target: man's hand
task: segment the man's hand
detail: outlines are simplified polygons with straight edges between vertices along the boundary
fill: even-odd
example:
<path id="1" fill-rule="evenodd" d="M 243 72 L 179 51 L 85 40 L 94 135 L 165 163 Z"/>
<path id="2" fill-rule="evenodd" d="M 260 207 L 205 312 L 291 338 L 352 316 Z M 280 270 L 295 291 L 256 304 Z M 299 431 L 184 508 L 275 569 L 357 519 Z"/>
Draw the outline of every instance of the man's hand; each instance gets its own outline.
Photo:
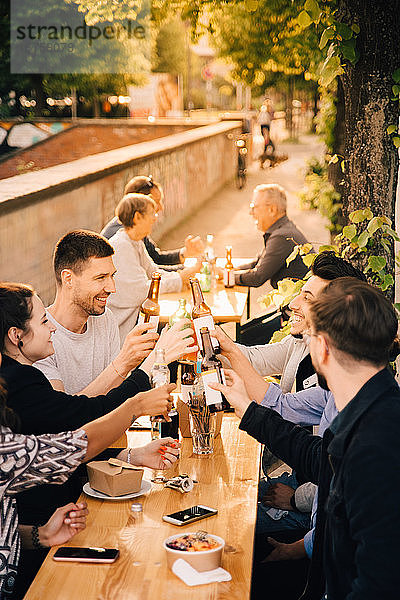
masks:
<path id="1" fill-rule="evenodd" d="M 186 267 L 183 269 L 176 272 L 180 275 L 180 276 L 182 280 L 182 286 L 188 286 L 189 284 L 189 280 L 190 278 L 195 276 L 200 270 L 202 266 L 202 263 L 200 259 L 198 259 L 195 265 L 191 267 Z"/>
<path id="2" fill-rule="evenodd" d="M 304 546 L 304 541 L 300 540 L 290 544 L 281 543 L 277 541 L 272 538 L 268 537 L 267 540 L 274 548 L 270 554 L 265 558 L 263 562 L 269 562 L 291 560 L 298 560 L 307 556 Z"/>
<path id="3" fill-rule="evenodd" d="M 150 353 L 153 349 L 159 337 L 158 333 L 146 332 L 154 326 L 152 323 L 144 323 L 135 326 L 126 337 L 123 345 L 119 354 L 113 361 L 118 372 L 124 376 L 128 375 L 128 373 L 139 365 Z"/>
<path id="4" fill-rule="evenodd" d="M 232 355 L 236 353 L 240 352 L 235 343 L 219 326 L 216 326 L 215 329 L 210 331 L 210 334 L 218 340 L 221 350 L 221 354 L 228 358 Z"/>
<path id="5" fill-rule="evenodd" d="M 267 492 L 262 499 L 263 504 L 272 507 L 278 508 L 284 510 L 293 510 L 293 506 L 291 505 L 290 501 L 295 492 L 293 488 L 289 486 L 279 482 L 273 484 L 268 488 Z"/>
<path id="6" fill-rule="evenodd" d="M 194 330 L 192 329 L 190 319 L 182 319 L 169 328 L 167 325 L 162 331 L 160 338 L 156 345 L 156 349 L 165 348 L 165 355 L 167 364 L 168 364 L 176 360 L 182 355 L 188 352 L 197 352 L 199 348 L 195 345 Z"/>
<path id="7" fill-rule="evenodd" d="M 179 451 L 180 445 L 179 441 L 169 437 L 155 440 L 142 447 L 133 449 L 131 455 L 133 465 L 148 467 L 154 469 L 168 469 L 179 459 Z"/>
<path id="8" fill-rule="evenodd" d="M 86 527 L 86 517 L 88 514 L 87 504 L 84 502 L 78 504 L 70 503 L 57 509 L 46 524 L 38 528 L 39 537 L 40 543 L 44 546 L 51 546 L 63 544 L 71 539 L 75 535 Z"/>
<path id="9" fill-rule="evenodd" d="M 186 237 L 184 244 L 185 244 L 185 258 L 190 257 L 194 257 L 199 258 L 203 256 L 204 252 L 204 244 L 202 240 L 199 236 L 194 236 L 190 235 Z"/>
<path id="10" fill-rule="evenodd" d="M 244 382 L 235 372 L 229 369 L 224 369 L 224 372 L 227 377 L 227 385 L 223 385 L 219 383 L 208 384 L 211 388 L 220 391 L 227 399 L 230 404 L 235 408 L 235 412 L 238 417 L 241 418 L 250 404 L 251 401 L 247 394 Z"/>
<path id="11" fill-rule="evenodd" d="M 135 403 L 135 413 L 136 417 L 147 415 L 154 416 L 162 414 L 168 422 L 172 420 L 168 416 L 168 412 L 170 412 L 173 406 L 173 399 L 170 393 L 176 388 L 176 384 L 167 384 L 145 392 L 140 392 L 134 397 Z"/>

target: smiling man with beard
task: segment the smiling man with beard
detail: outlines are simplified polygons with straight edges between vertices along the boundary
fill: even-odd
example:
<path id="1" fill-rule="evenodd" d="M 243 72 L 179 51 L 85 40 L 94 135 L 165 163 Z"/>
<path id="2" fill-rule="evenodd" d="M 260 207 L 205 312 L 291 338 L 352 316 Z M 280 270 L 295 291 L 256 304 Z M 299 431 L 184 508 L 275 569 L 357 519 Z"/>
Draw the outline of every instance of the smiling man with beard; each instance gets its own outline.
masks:
<path id="1" fill-rule="evenodd" d="M 113 260 L 114 249 L 104 237 L 91 231 L 75 230 L 64 235 L 56 244 L 53 261 L 57 289 L 54 303 L 47 308 L 47 316 L 56 329 L 53 336 L 54 354 L 34 364 L 49 380 L 55 389 L 72 394 L 82 393 L 88 396 L 103 394 L 121 384 L 131 371 L 140 366 L 149 375 L 152 363 L 150 354 L 159 338 L 158 334 L 146 332 L 152 325 L 144 324 L 135 326 L 128 334 L 121 348 L 117 322 L 106 305 L 110 295 L 115 293 L 114 277 L 116 270 Z M 170 330 L 157 343 L 166 349 L 167 363 L 175 360 L 186 344 L 183 333 Z M 146 363 L 141 363 L 148 356 Z"/>

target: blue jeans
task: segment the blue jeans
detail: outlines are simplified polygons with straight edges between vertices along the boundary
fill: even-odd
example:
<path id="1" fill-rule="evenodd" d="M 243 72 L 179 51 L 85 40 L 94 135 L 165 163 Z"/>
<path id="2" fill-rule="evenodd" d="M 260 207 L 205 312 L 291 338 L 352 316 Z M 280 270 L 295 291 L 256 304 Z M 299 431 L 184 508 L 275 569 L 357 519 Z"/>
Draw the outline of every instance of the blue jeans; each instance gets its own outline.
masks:
<path id="1" fill-rule="evenodd" d="M 287 515 L 277 520 L 272 519 L 266 512 L 271 508 L 262 504 L 262 499 L 271 485 L 278 482 L 282 483 L 296 489 L 299 485 L 297 482 L 295 474 L 290 474 L 287 471 L 280 476 L 275 478 L 264 478 L 260 480 L 258 490 L 258 504 L 257 509 L 256 532 L 256 536 L 269 536 L 273 537 L 274 532 L 281 532 L 285 530 L 298 529 L 310 529 L 310 513 L 302 513 L 298 511 L 288 511 Z"/>

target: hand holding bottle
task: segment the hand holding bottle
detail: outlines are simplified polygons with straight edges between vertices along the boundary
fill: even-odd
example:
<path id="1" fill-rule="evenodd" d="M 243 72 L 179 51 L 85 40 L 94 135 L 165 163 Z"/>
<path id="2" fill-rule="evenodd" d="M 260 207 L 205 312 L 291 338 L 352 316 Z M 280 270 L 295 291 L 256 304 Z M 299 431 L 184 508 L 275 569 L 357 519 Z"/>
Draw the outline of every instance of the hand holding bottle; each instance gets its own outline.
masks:
<path id="1" fill-rule="evenodd" d="M 221 392 L 227 399 L 230 404 L 235 408 L 235 413 L 241 419 L 251 402 L 251 400 L 248 395 L 243 380 L 232 370 L 225 369 L 224 372 L 227 380 L 226 385 L 215 382 L 207 384 L 213 389 Z"/>
<path id="2" fill-rule="evenodd" d="M 177 271 L 180 276 L 182 280 L 182 287 L 189 287 L 189 280 L 197 273 L 201 270 L 202 264 L 202 260 L 198 259 L 193 267 L 185 267 L 184 269 Z"/>
<path id="3" fill-rule="evenodd" d="M 157 387 L 145 392 L 141 392 L 135 396 L 135 401 L 137 401 L 137 409 L 135 409 L 136 417 L 146 415 L 154 416 L 162 414 L 169 422 L 168 412 L 173 408 L 173 398 L 170 393 L 176 388 L 176 384 L 164 384 L 164 385 Z"/>
<path id="4" fill-rule="evenodd" d="M 194 332 L 191 326 L 191 321 L 188 319 L 182 319 L 169 328 L 167 326 L 162 330 L 160 338 L 157 343 L 155 349 L 160 348 L 165 349 L 165 357 L 167 364 L 177 360 L 180 356 L 189 352 L 197 352 L 199 348 L 195 345 Z"/>

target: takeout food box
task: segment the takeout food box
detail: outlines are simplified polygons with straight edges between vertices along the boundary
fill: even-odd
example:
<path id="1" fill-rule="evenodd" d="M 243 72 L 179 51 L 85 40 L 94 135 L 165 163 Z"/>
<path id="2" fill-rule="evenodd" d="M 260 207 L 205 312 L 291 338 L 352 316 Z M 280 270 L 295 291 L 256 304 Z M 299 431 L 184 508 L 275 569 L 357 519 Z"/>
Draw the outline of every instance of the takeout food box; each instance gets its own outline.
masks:
<path id="1" fill-rule="evenodd" d="M 189 415 L 189 411 L 188 406 L 178 397 L 176 406 L 179 414 L 179 426 L 180 432 L 183 438 L 191 438 L 190 424 Z M 217 412 L 216 415 L 216 430 L 214 435 L 215 439 L 220 433 L 223 415 L 223 412 Z"/>
<path id="2" fill-rule="evenodd" d="M 90 485 L 93 489 L 111 496 L 120 496 L 126 494 L 134 493 L 140 490 L 143 474 L 143 469 L 138 469 L 134 470 L 130 468 L 125 468 L 122 466 L 114 466 L 105 461 L 92 461 L 87 464 L 87 468 Z"/>

